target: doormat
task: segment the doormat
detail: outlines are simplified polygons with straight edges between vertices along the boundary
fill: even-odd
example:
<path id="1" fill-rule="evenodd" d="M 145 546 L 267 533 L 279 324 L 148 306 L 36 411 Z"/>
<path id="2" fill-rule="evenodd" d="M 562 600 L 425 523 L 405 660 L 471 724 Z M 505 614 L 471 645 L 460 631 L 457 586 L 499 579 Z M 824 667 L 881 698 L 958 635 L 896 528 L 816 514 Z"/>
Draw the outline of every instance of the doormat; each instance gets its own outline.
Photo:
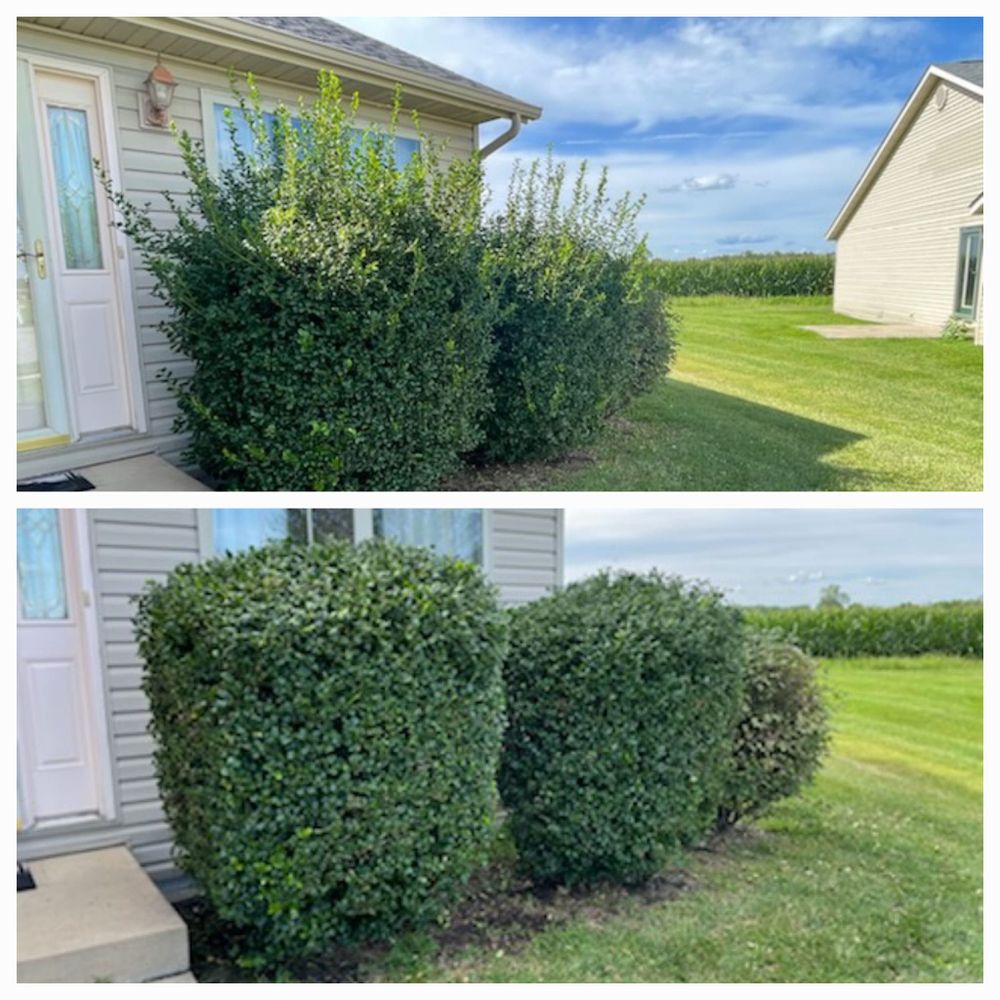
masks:
<path id="1" fill-rule="evenodd" d="M 63 472 L 17 483 L 17 491 L 42 491 L 46 492 L 61 491 L 72 492 L 94 490 L 95 486 L 83 476 L 73 472 Z"/>

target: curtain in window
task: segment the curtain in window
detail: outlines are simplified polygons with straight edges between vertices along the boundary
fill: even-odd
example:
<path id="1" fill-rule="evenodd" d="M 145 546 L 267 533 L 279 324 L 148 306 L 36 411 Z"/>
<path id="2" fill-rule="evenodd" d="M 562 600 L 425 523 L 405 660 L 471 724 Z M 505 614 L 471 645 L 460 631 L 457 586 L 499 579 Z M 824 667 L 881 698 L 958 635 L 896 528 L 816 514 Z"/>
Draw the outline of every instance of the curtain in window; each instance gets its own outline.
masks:
<path id="1" fill-rule="evenodd" d="M 47 111 L 60 222 L 64 246 L 67 269 L 99 269 L 103 267 L 99 230 L 94 175 L 86 114 L 85 110 L 50 106 Z"/>
<path id="2" fill-rule="evenodd" d="M 262 545 L 269 541 L 289 537 L 289 511 L 282 509 L 218 509 L 212 511 L 214 548 L 217 553 L 236 553 L 252 547 Z"/>
<path id="3" fill-rule="evenodd" d="M 64 578 L 61 536 L 57 511 L 50 509 L 23 509 L 17 511 L 17 568 L 22 617 L 26 619 L 67 619 L 68 611 Z"/>
<path id="4" fill-rule="evenodd" d="M 477 509 L 378 509 L 373 514 L 373 529 L 377 537 L 392 538 L 407 544 L 428 546 L 443 554 L 454 556 L 482 565 L 482 511 Z"/>

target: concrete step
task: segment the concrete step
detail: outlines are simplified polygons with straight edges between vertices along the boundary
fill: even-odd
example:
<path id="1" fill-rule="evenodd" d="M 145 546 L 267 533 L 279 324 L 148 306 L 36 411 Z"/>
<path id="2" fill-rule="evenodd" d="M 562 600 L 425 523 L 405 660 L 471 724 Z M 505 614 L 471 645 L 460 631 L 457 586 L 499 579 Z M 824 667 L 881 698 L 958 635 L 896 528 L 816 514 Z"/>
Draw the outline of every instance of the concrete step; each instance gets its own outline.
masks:
<path id="1" fill-rule="evenodd" d="M 188 928 L 125 847 L 115 847 L 30 861 L 29 865 L 38 888 L 17 894 L 17 982 L 144 982 L 182 976 L 189 972 Z"/>

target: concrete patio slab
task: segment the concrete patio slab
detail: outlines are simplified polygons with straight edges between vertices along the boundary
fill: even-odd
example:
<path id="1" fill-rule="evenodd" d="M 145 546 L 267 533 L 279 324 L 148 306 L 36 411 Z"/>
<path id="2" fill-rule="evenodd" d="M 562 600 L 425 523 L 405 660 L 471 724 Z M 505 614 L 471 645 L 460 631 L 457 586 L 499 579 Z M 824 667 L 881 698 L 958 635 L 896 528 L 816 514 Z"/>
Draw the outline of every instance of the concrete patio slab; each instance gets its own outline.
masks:
<path id="1" fill-rule="evenodd" d="M 37 888 L 17 893 L 17 982 L 146 982 L 189 974 L 188 938 L 186 925 L 124 846 L 34 860 L 29 863 Z"/>
<path id="2" fill-rule="evenodd" d="M 898 323 L 872 324 L 864 323 L 860 324 L 818 325 L 801 326 L 802 329 L 817 333 L 828 339 L 932 339 L 941 337 L 941 329 L 915 324 Z"/>

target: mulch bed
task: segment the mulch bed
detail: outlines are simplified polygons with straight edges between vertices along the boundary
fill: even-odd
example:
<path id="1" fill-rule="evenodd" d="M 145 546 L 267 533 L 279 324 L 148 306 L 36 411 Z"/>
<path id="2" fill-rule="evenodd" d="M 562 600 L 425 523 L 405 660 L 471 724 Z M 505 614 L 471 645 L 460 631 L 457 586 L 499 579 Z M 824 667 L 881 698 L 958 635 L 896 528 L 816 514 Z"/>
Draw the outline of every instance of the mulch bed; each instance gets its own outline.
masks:
<path id="1" fill-rule="evenodd" d="M 535 885 L 515 871 L 509 860 L 491 862 L 472 877 L 465 894 L 445 924 L 425 931 L 432 947 L 428 957 L 440 965 L 455 966 L 484 951 L 512 953 L 525 946 L 539 931 L 577 921 L 598 924 L 637 906 L 661 904 L 698 887 L 696 877 L 681 869 L 667 871 L 636 887 L 608 886 L 570 889 Z M 233 946 L 238 946 L 240 931 L 222 921 L 203 897 L 194 897 L 175 905 L 189 929 L 192 971 L 200 982 L 253 981 L 254 976 L 238 966 L 233 957 Z M 335 948 L 323 956 L 301 961 L 285 972 L 288 979 L 301 982 L 367 982 L 387 979 L 384 965 L 393 945 L 380 942 L 366 945 Z M 731 840 L 760 836 L 754 830 L 736 830 L 712 839 L 695 853 L 706 860 L 723 853 Z"/>

